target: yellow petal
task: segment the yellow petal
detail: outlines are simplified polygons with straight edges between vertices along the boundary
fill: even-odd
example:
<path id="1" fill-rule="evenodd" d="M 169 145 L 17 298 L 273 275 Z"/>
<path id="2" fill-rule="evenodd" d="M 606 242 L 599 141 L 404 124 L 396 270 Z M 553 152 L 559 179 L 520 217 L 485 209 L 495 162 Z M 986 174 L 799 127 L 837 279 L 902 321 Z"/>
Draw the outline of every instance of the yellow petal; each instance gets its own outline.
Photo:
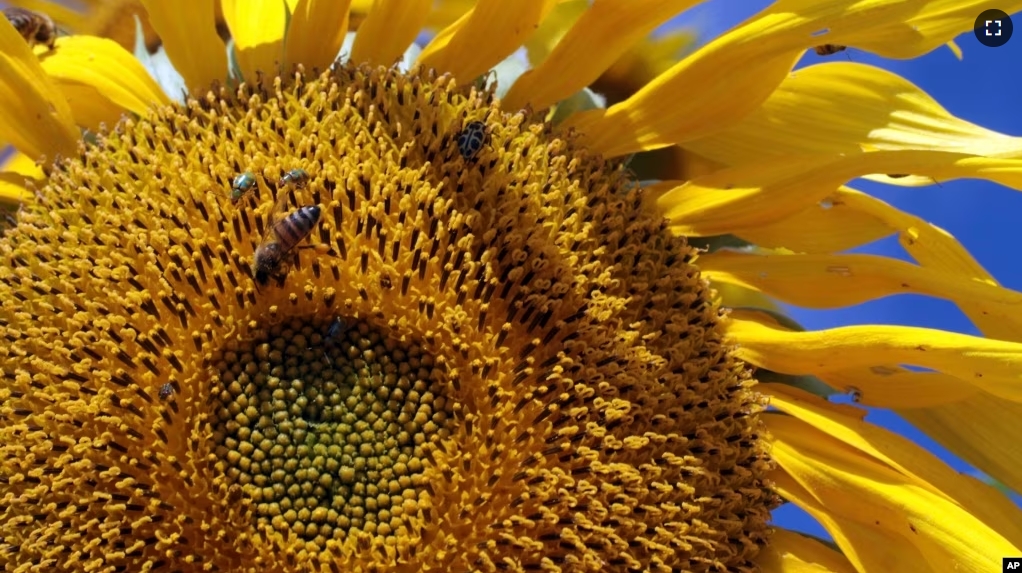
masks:
<path id="1" fill-rule="evenodd" d="M 856 0 L 842 0 L 824 3 L 813 0 L 793 0 L 774 4 L 744 24 L 710 42 L 660 76 L 628 99 L 605 110 L 593 110 L 579 114 L 567 121 L 565 126 L 577 128 L 588 136 L 589 144 L 606 155 L 617 156 L 689 141 L 709 135 L 736 123 L 762 103 L 786 77 L 805 49 L 822 42 L 814 33 L 829 29 L 828 39 L 857 30 L 869 29 L 879 20 L 899 21 L 919 11 L 918 2 L 863 2 Z"/>
<path id="2" fill-rule="evenodd" d="M 701 0 L 610 0 L 595 3 L 586 11 L 543 62 L 517 79 L 504 99 L 506 106 L 512 109 L 520 109 L 530 104 L 534 109 L 543 109 L 591 84 L 629 48 L 665 21 Z"/>
<path id="3" fill-rule="evenodd" d="M 536 66 L 545 60 L 567 32 L 590 7 L 592 3 L 590 0 L 559 0 L 549 14 L 545 17 L 531 37 L 523 44 L 526 49 L 530 67 Z"/>
<path id="4" fill-rule="evenodd" d="M 826 500 L 837 495 L 825 492 L 817 497 L 817 489 L 823 489 L 812 484 L 804 486 L 786 471 L 776 471 L 770 476 L 776 491 L 815 518 L 831 535 L 855 570 L 861 572 L 944 573 L 945 569 L 935 567 L 927 563 L 922 552 L 908 539 L 895 530 L 891 519 L 876 520 L 872 523 L 862 523 L 861 516 L 847 517 L 833 510 Z M 811 479 L 811 476 L 800 475 L 800 479 Z"/>
<path id="5" fill-rule="evenodd" d="M 161 38 L 168 57 L 183 78 L 189 91 L 193 93 L 208 89 L 214 81 L 224 81 L 228 72 L 227 57 L 224 44 L 216 32 L 215 10 L 212 4 L 206 0 L 178 0 L 172 3 L 161 0 L 140 0 L 145 7 L 152 25 Z"/>
<path id="6" fill-rule="evenodd" d="M 782 489 L 781 494 L 801 505 L 826 507 L 823 513 L 857 526 L 852 532 L 844 528 L 829 531 L 848 557 L 862 571 L 904 571 L 901 566 L 880 568 L 876 558 L 921 557 L 932 571 L 992 571 L 1004 555 L 1016 555 L 1019 548 L 996 527 L 1002 524 L 998 508 L 982 504 L 960 502 L 916 475 L 906 475 L 900 468 L 910 464 L 919 470 L 933 469 L 929 474 L 944 478 L 936 468 L 940 461 L 920 467 L 921 459 L 930 455 L 921 448 L 910 444 L 915 452 L 906 452 L 896 444 L 900 438 L 879 428 L 870 431 L 871 437 L 881 440 L 879 446 L 894 448 L 902 463 L 893 466 L 829 435 L 813 425 L 791 416 L 765 415 L 772 456 L 784 471 L 774 475 L 780 489 L 789 483 L 783 474 L 788 474 L 801 488 Z M 964 495 L 977 493 L 978 489 L 965 486 L 954 492 Z M 1010 505 L 1009 501 L 1001 495 L 1000 504 Z M 843 524 L 831 520 L 830 527 Z M 891 545 L 897 547 L 897 553 L 889 551 Z"/>
<path id="7" fill-rule="evenodd" d="M 29 183 L 36 188 L 45 182 L 44 174 L 35 161 L 24 154 L 16 151 L 0 164 L 3 171 L 0 171 L 0 208 L 15 209 L 22 203 L 31 199 L 33 194 L 29 187 Z"/>
<path id="8" fill-rule="evenodd" d="M 913 215 L 899 210 L 886 203 L 866 194 L 843 187 L 834 194 L 835 200 L 850 209 L 874 218 L 899 234 L 899 243 L 920 265 L 947 273 L 982 281 L 992 285 L 998 284 L 973 258 L 966 249 L 944 230 Z M 1022 338 L 1016 338 L 1021 332 L 1006 328 L 999 319 L 989 321 L 981 327 L 987 335 L 1002 339 L 1022 341 Z M 978 324 L 983 321 L 982 311 L 971 313 L 966 309 L 967 314 L 975 314 L 973 320 Z"/>
<path id="9" fill-rule="evenodd" d="M 815 375 L 837 388 L 860 387 L 863 403 L 884 407 L 898 408 L 897 412 L 964 460 L 1017 491 L 1022 490 L 1022 451 L 1013 445 L 1022 442 L 1022 426 L 1016 422 L 1022 418 L 1022 405 L 1007 402 L 977 389 L 966 390 L 950 382 L 943 373 L 908 373 L 895 365 L 878 361 L 861 367 L 833 370 Z M 868 217 L 898 233 L 901 245 L 922 265 L 928 268 L 994 285 L 998 285 L 958 242 L 944 230 L 865 194 L 843 187 L 830 197 L 833 202 Z M 998 316 L 987 317 L 982 310 L 965 301 L 958 304 L 985 335 L 1006 340 L 1022 340 L 1017 323 Z M 913 383 L 918 391 L 912 396 Z M 885 386 L 886 376 L 892 377 Z"/>
<path id="10" fill-rule="evenodd" d="M 27 179 L 31 179 L 40 181 L 44 179 L 44 173 L 33 159 L 23 153 L 15 151 L 11 156 L 6 159 L 0 166 L 4 171 L 20 175 Z"/>
<path id="11" fill-rule="evenodd" d="M 1022 450 L 1016 446 L 1022 442 L 1022 405 L 1008 402 L 981 391 L 959 401 L 947 401 L 931 407 L 902 407 L 897 413 L 972 465 L 1017 491 L 1022 491 Z M 851 208 L 876 217 L 898 232 L 900 243 L 918 263 L 929 268 L 996 285 L 993 279 L 952 236 L 940 228 L 867 195 L 855 192 L 843 194 L 842 200 Z M 959 303 L 964 313 L 988 336 L 1005 340 L 1022 341 L 1022 333 L 1016 323 L 984 315 L 981 310 L 966 303 Z M 924 400 L 917 406 L 926 406 Z M 832 377 L 829 372 L 823 379 Z"/>
<path id="12" fill-rule="evenodd" d="M 825 199 L 844 179 L 823 168 L 835 162 L 833 157 L 800 156 L 788 158 L 784 161 L 774 161 L 746 165 L 720 170 L 681 184 L 657 197 L 656 203 L 662 214 L 670 220 L 672 230 L 684 236 L 711 236 L 731 233 L 739 235 L 746 229 L 755 229 L 798 213 Z"/>
<path id="13" fill-rule="evenodd" d="M 988 339 L 932 329 L 881 325 L 851 326 L 811 332 L 789 332 L 746 321 L 734 320 L 729 323 L 728 334 L 741 346 L 734 351 L 737 356 L 753 364 L 786 374 L 815 374 L 850 367 L 865 367 L 887 363 L 911 365 L 943 372 L 991 393 L 1016 402 L 1022 402 L 1022 344 Z"/>
<path id="14" fill-rule="evenodd" d="M 910 16 L 893 20 L 881 19 L 871 25 L 843 33 L 827 35 L 827 42 L 852 46 L 887 58 L 908 59 L 922 55 L 949 42 L 962 33 L 972 32 L 977 16 L 992 5 L 986 0 L 931 0 L 926 2 L 908 0 L 901 3 L 912 5 L 916 8 Z M 1009 14 L 1019 11 L 1022 7 L 1022 1 L 1014 0 L 998 4 L 997 8 Z"/>
<path id="15" fill-rule="evenodd" d="M 1019 420 L 1022 420 L 1022 404 L 1012 403 L 982 392 L 965 400 L 926 408 L 904 408 L 896 410 L 899 415 L 969 463 L 1017 492 L 1022 490 L 1022 451 L 1018 446 L 1022 441 Z"/>
<path id="16" fill-rule="evenodd" d="M 41 58 L 42 68 L 56 80 L 61 88 L 69 91 L 74 90 L 78 102 L 90 92 L 80 88 L 93 88 L 96 97 L 106 100 L 114 107 L 142 115 L 155 104 L 169 104 L 170 100 L 137 59 L 118 44 L 112 40 L 90 36 L 75 35 L 63 39 L 60 49 Z M 73 108 L 77 104 L 69 98 Z"/>
<path id="17" fill-rule="evenodd" d="M 780 255 L 758 255 L 722 251 L 700 256 L 698 264 L 703 274 L 712 281 L 722 281 L 757 290 L 788 303 L 807 308 L 833 308 L 850 306 L 896 294 L 921 294 L 958 302 L 965 301 L 989 316 L 1013 322 L 1022 328 L 1022 293 L 956 275 L 952 275 L 891 258 L 866 254 Z"/>
<path id="18" fill-rule="evenodd" d="M 99 132 L 114 126 L 122 117 L 125 113 L 124 109 L 112 102 L 94 87 L 88 85 L 58 82 L 58 88 L 72 110 L 77 124 L 82 128 L 95 132 Z"/>
<path id="19" fill-rule="evenodd" d="M 780 312 L 780 308 L 775 301 L 757 290 L 746 288 L 742 286 L 730 283 L 715 283 L 713 286 L 718 303 L 729 308 L 754 308 L 767 310 L 775 312 Z"/>
<path id="20" fill-rule="evenodd" d="M 962 382 L 953 376 L 937 372 L 915 372 L 895 365 L 874 364 L 867 366 L 855 366 L 818 372 L 814 376 L 838 392 L 852 393 L 856 402 L 864 405 L 883 408 L 911 408 L 920 409 L 949 404 L 985 394 L 981 389 Z M 780 323 L 774 314 L 753 308 L 732 308 L 729 313 L 730 319 L 752 322 L 768 327 L 786 331 L 799 330 Z M 727 283 L 714 283 L 715 290 L 724 287 L 741 288 Z"/>
<path id="21" fill-rule="evenodd" d="M 846 405 L 838 405 L 797 389 L 777 384 L 758 385 L 762 392 L 770 395 L 772 406 L 859 451 L 895 469 L 902 475 L 912 479 L 919 486 L 953 501 L 1013 543 L 1022 545 L 1022 510 L 1012 504 L 996 489 L 970 476 L 956 472 L 931 453 L 903 436 L 862 420 L 867 411 Z M 775 422 L 772 417 L 768 424 Z"/>
<path id="22" fill-rule="evenodd" d="M 937 372 L 916 372 L 895 366 L 856 367 L 823 373 L 818 377 L 830 386 L 845 391 L 856 392 L 858 404 L 879 408 L 927 408 L 961 401 L 979 395 L 982 391 L 974 386 L 963 383 L 953 376 Z"/>
<path id="23" fill-rule="evenodd" d="M 954 40 L 953 40 L 946 43 L 947 47 L 951 50 L 953 54 L 959 61 L 963 60 L 963 54 L 961 49 Z"/>
<path id="24" fill-rule="evenodd" d="M 1000 134 L 954 117 L 918 87 L 897 75 L 883 69 L 854 62 L 834 62 L 806 67 L 790 74 L 761 106 L 738 123 L 707 137 L 685 142 L 685 148 L 722 163 L 735 165 L 793 154 L 828 153 L 856 153 L 866 143 L 887 150 L 918 149 L 952 151 L 992 157 L 1022 157 L 1022 138 Z M 901 179 L 889 179 L 888 183 L 905 184 Z M 886 171 L 885 173 L 913 173 L 909 171 Z"/>
<path id="25" fill-rule="evenodd" d="M 302 64 L 308 69 L 326 70 L 336 59 L 348 30 L 348 20 L 350 0 L 298 0 L 291 14 L 285 46 L 285 65 Z"/>
<path id="26" fill-rule="evenodd" d="M 58 154 L 68 155 L 73 152 L 79 135 L 74 123 L 70 108 L 52 81 L 43 70 L 36 56 L 6 18 L 0 18 L 0 102 L 0 139 L 7 141 L 20 151 L 35 159 L 45 155 L 51 160 Z M 59 38 L 57 47 L 58 51 L 67 38 Z"/>
<path id="27" fill-rule="evenodd" d="M 17 209 L 22 203 L 31 199 L 33 195 L 26 186 L 24 176 L 18 174 L 5 171 L 0 171 L 0 210 L 4 210 L 11 211 Z"/>
<path id="28" fill-rule="evenodd" d="M 1003 159 L 937 151 L 878 151 L 840 156 L 791 156 L 746 164 L 722 170 L 686 183 L 659 197 L 658 204 L 669 219 L 675 232 L 688 236 L 709 236 L 730 233 L 741 236 L 743 231 L 772 223 L 795 214 L 821 202 L 843 183 L 866 173 L 897 172 L 902 169 L 910 169 L 946 180 L 964 177 L 980 177 L 1017 189 L 1022 189 L 1022 159 Z"/>
<path id="29" fill-rule="evenodd" d="M 223 12 L 232 36 L 238 65 L 246 81 L 254 81 L 257 73 L 276 74 L 283 64 L 283 39 L 287 22 L 287 6 L 283 0 L 222 0 Z"/>
<path id="30" fill-rule="evenodd" d="M 741 238 L 765 248 L 782 248 L 801 253 L 830 253 L 843 251 L 872 242 L 893 234 L 895 230 L 875 216 L 849 207 L 843 200 L 843 193 L 859 193 L 852 189 L 842 186 L 839 190 L 807 208 L 787 217 L 765 222 L 755 227 L 748 227 L 740 232 Z"/>
<path id="31" fill-rule="evenodd" d="M 366 18 L 359 27 L 352 48 L 351 60 L 358 62 L 370 62 L 375 64 L 390 65 L 399 58 L 415 39 L 423 27 L 432 7 L 432 0 L 376 0 Z"/>
<path id="32" fill-rule="evenodd" d="M 773 532 L 767 545 L 761 549 L 761 553 L 756 559 L 756 563 L 764 573 L 855 573 L 855 569 L 845 556 L 815 539 L 778 527 Z"/>
<path id="33" fill-rule="evenodd" d="M 514 2 L 503 0 L 480 0 L 473 8 L 458 20 L 443 30 L 424 48 L 417 61 L 420 65 L 452 74 L 460 83 L 469 83 L 517 50 L 554 6 L 557 0 L 518 0 Z"/>
<path id="34" fill-rule="evenodd" d="M 440 30 L 446 28 L 459 19 L 472 9 L 477 0 L 439 0 L 434 3 L 434 7 L 427 19 L 425 27 L 431 30 Z"/>

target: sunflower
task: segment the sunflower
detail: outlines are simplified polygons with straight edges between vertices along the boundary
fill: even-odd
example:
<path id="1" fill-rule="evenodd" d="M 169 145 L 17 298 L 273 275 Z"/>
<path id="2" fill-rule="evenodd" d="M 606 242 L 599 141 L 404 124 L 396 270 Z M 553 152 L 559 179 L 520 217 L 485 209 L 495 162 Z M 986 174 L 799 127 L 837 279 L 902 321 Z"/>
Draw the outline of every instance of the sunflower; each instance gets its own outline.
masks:
<path id="1" fill-rule="evenodd" d="M 6 21 L 0 23 L 0 139 L 18 150 L 0 175 L 0 199 L 18 210 L 0 240 L 0 564 L 9 570 L 126 571 L 990 571 L 1022 549 L 1022 513 L 991 485 L 956 473 L 915 443 L 865 421 L 862 407 L 829 401 L 834 392 L 851 393 L 861 405 L 893 409 L 1007 488 L 1021 490 L 1018 294 L 1000 287 L 948 233 L 844 184 L 863 175 L 899 186 L 976 176 L 1021 189 L 1019 140 L 956 119 L 911 83 L 877 68 L 841 60 L 791 71 L 805 50 L 826 42 L 902 59 L 925 54 L 970 28 L 982 2 L 785 0 L 668 66 L 660 63 L 685 42 L 647 40 L 651 32 L 695 1 L 564 2 L 288 1 L 128 2 L 110 14 L 131 15 L 135 34 L 124 37 L 98 1 L 76 16 L 36 1 L 72 34 L 33 47 Z M 777 301 L 825 309 L 909 291 L 955 301 L 986 337 L 882 324 L 806 332 L 779 311 Z M 771 513 L 782 503 L 796 504 L 827 528 L 833 543 L 768 525 Z M 841 251 L 896 233 L 917 264 Z M 438 31 L 422 49 L 412 44 L 428 26 Z"/>

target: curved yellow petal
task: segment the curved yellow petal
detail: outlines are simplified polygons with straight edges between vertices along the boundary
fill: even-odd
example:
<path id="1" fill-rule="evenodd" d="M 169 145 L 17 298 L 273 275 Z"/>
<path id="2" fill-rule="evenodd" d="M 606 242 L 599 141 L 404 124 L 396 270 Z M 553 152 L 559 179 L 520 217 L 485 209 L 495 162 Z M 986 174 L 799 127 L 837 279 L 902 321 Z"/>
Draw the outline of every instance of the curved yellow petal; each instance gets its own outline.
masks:
<path id="1" fill-rule="evenodd" d="M 0 165 L 5 172 L 21 175 L 24 178 L 38 181 L 42 181 L 45 176 L 43 171 L 37 164 L 37 162 L 25 154 L 16 151 Z"/>
<path id="2" fill-rule="evenodd" d="M 899 415 L 969 463 L 1016 491 L 1022 491 L 1022 451 L 1019 447 L 1022 437 L 1019 421 L 1022 417 L 1022 404 L 1007 402 L 986 392 L 981 392 L 964 400 L 923 408 L 903 408 L 896 410 Z"/>
<path id="3" fill-rule="evenodd" d="M 298 0 L 291 13 L 285 45 L 285 65 L 302 64 L 308 69 L 326 70 L 336 59 L 348 30 L 348 23 L 350 0 Z"/>
<path id="4" fill-rule="evenodd" d="M 761 549 L 761 553 L 755 560 L 763 573 L 855 573 L 855 569 L 845 556 L 814 539 L 782 528 L 778 528 L 773 531 L 769 543 Z"/>
<path id="5" fill-rule="evenodd" d="M 846 516 L 844 511 L 836 511 L 827 501 L 841 494 L 829 492 L 845 484 L 833 485 L 822 480 L 820 485 L 813 483 L 803 485 L 799 480 L 810 480 L 817 476 L 807 471 L 798 472 L 798 478 L 785 471 L 776 471 L 770 476 L 776 491 L 815 518 L 831 535 L 846 557 L 858 572 L 943 573 L 947 570 L 928 563 L 919 547 L 911 540 L 900 534 L 905 520 L 888 519 L 865 522 L 864 516 L 857 514 Z M 873 507 L 864 505 L 860 510 L 860 514 Z M 848 497 L 860 492 L 845 492 Z M 804 454 L 800 452 L 788 456 Z"/>
<path id="6" fill-rule="evenodd" d="M 257 73 L 276 74 L 283 64 L 283 42 L 287 21 L 287 4 L 282 0 L 221 0 L 225 19 L 231 32 L 238 64 L 246 81 L 253 81 Z"/>
<path id="7" fill-rule="evenodd" d="M 227 56 L 223 42 L 216 32 L 216 17 L 213 3 L 203 0 L 178 0 L 172 3 L 161 0 L 140 0 L 147 12 L 152 25 L 161 38 L 168 57 L 183 78 L 190 92 L 194 93 L 208 89 L 214 81 L 222 81 L 227 77 L 228 69 Z"/>
<path id="8" fill-rule="evenodd" d="M 514 2 L 503 0 L 481 0 L 458 20 L 443 30 L 424 48 L 417 61 L 419 65 L 452 74 L 460 83 L 468 83 L 484 73 L 519 48 L 553 7 L 557 0 L 518 0 Z"/>
<path id="9" fill-rule="evenodd" d="M 986 315 L 1013 322 L 1022 327 L 1022 293 L 887 257 L 863 254 L 837 254 L 803 255 L 795 254 L 763 255 L 722 251 L 700 256 L 698 264 L 702 274 L 712 281 L 724 281 L 757 290 L 785 302 L 806 308 L 833 308 L 850 306 L 897 294 L 921 294 L 958 302 L 967 302 Z"/>
<path id="10" fill-rule="evenodd" d="M 986 0 L 932 0 L 924 2 L 910 0 L 903 2 L 914 4 L 917 9 L 911 16 L 897 20 L 881 20 L 869 26 L 843 34 L 828 35 L 828 42 L 852 46 L 887 58 L 906 59 L 917 57 L 952 41 L 957 36 L 966 32 L 972 32 L 977 16 L 992 5 Z M 1022 1 L 1012 0 L 995 6 L 1009 15 L 1022 9 Z"/>
<path id="11" fill-rule="evenodd" d="M 32 194 L 25 185 L 25 178 L 18 174 L 2 171 L 0 174 L 0 210 L 11 210 L 18 207 L 21 203 L 30 199 Z"/>
<path id="12" fill-rule="evenodd" d="M 835 200 L 850 209 L 874 218 L 899 234 L 899 243 L 920 265 L 949 274 L 997 285 L 993 279 L 962 245 L 944 230 L 911 214 L 899 210 L 886 203 L 867 194 L 843 187 L 834 194 Z M 986 319 L 980 310 L 971 311 L 964 307 L 963 309 L 986 334 L 995 338 L 1022 341 L 1022 331 L 1012 328 L 998 319 Z"/>
<path id="13" fill-rule="evenodd" d="M 838 405 L 804 391 L 778 384 L 766 384 L 757 387 L 770 396 L 772 406 L 888 466 L 914 481 L 921 487 L 955 502 L 1015 545 L 1022 545 L 1022 509 L 1008 502 L 1004 495 L 996 489 L 970 476 L 955 471 L 921 446 L 896 433 L 864 421 L 865 410 L 845 405 Z M 767 424 L 772 426 L 774 419 L 770 418 Z"/>
<path id="14" fill-rule="evenodd" d="M 425 27 L 431 30 L 440 30 L 446 28 L 462 17 L 473 8 L 477 0 L 436 0 L 426 22 Z"/>
<path id="15" fill-rule="evenodd" d="M 917 464 L 929 454 L 916 445 L 913 452 L 898 451 L 897 455 L 910 456 L 895 467 L 795 417 L 766 414 L 765 418 L 772 447 L 771 456 L 784 469 L 774 475 L 780 493 L 816 515 L 821 513 L 831 517 L 828 529 L 850 560 L 863 571 L 989 571 L 1000 564 L 1002 555 L 1016 555 L 1020 547 L 995 527 L 1001 523 L 995 508 L 960 502 L 914 475 L 907 475 L 898 468 L 908 461 L 922 470 Z M 870 437 L 885 440 L 881 445 L 897 444 L 898 438 L 877 427 Z M 907 559 L 924 560 L 926 567 L 921 569 L 909 561 L 882 563 L 888 559 Z M 967 495 L 978 491 L 967 486 L 954 492 Z M 1001 504 L 1011 504 L 1002 495 Z"/>
<path id="16" fill-rule="evenodd" d="M 756 290 L 743 287 L 744 286 L 728 283 L 718 283 L 713 285 L 716 299 L 720 305 L 730 308 L 755 308 L 768 310 L 776 312 L 780 312 L 780 308 L 773 299 Z"/>
<path id="17" fill-rule="evenodd" d="M 29 187 L 29 183 L 36 187 L 41 186 L 46 179 L 43 172 L 34 160 L 22 153 L 16 151 L 0 163 L 0 208 L 14 209 L 18 207 L 21 203 L 30 199 L 34 195 Z"/>
<path id="18" fill-rule="evenodd" d="M 358 62 L 370 62 L 375 64 L 390 65 L 400 57 L 415 39 L 425 24 L 433 3 L 432 0 L 376 0 L 364 21 L 360 25 L 352 47 L 351 60 Z"/>
<path id="19" fill-rule="evenodd" d="M 142 115 L 155 104 L 169 104 L 170 100 L 137 59 L 113 40 L 89 36 L 75 35 L 63 39 L 60 49 L 41 58 L 42 67 L 69 96 L 72 89 L 77 97 L 74 101 L 68 98 L 72 106 L 81 105 L 91 106 L 91 102 L 82 102 L 80 98 L 89 96 L 89 91 L 81 88 L 94 88 L 94 96 L 106 100 L 115 107 Z M 79 120 L 83 125 L 88 122 Z"/>
<path id="20" fill-rule="evenodd" d="M 962 382 L 953 376 L 937 372 L 915 372 L 895 365 L 875 364 L 867 366 L 856 366 L 828 370 L 813 375 L 838 392 L 853 393 L 856 403 L 881 408 L 908 408 L 921 409 L 949 404 L 985 394 L 981 389 Z M 770 314 L 751 308 L 735 308 L 730 310 L 729 315 L 732 319 L 754 322 L 769 327 L 789 331 L 793 329 L 781 324 Z M 714 283 L 715 290 L 724 287 L 741 288 L 726 283 Z"/>
<path id="21" fill-rule="evenodd" d="M 0 18 L 0 102 L 0 139 L 7 141 L 20 151 L 35 159 L 46 156 L 51 160 L 58 154 L 68 155 L 74 151 L 79 133 L 75 126 L 70 108 L 25 41 L 5 18 Z M 57 49 L 68 39 L 59 38 Z"/>
<path id="22" fill-rule="evenodd" d="M 125 110 L 111 101 L 95 88 L 88 85 L 59 82 L 58 88 L 72 110 L 77 124 L 82 128 L 95 132 L 99 132 L 114 126 L 125 114 Z"/>
<path id="23" fill-rule="evenodd" d="M 737 356 L 753 364 L 786 374 L 813 374 L 850 367 L 866 367 L 887 363 L 911 365 L 943 372 L 991 393 L 1015 402 L 1022 402 L 1022 344 L 983 338 L 932 329 L 883 325 L 851 326 L 811 332 L 787 332 L 748 321 L 734 320 L 729 323 L 728 334 L 741 346 L 734 351 Z"/>
<path id="24" fill-rule="evenodd" d="M 939 372 L 915 372 L 900 367 L 884 366 L 870 366 L 845 369 L 821 374 L 819 378 L 834 388 L 857 393 L 857 404 L 879 408 L 927 408 L 957 402 L 975 396 L 983 392 L 977 388 L 963 383 L 956 378 Z"/>
<path id="25" fill-rule="evenodd" d="M 743 229 L 739 234 L 744 239 L 764 248 L 784 248 L 793 252 L 817 254 L 843 251 L 872 242 L 893 234 L 896 230 L 875 216 L 849 207 L 843 200 L 842 190 L 856 192 L 852 189 L 842 186 L 838 191 L 795 214 L 772 221 L 767 221 L 760 225 Z"/>
<path id="26" fill-rule="evenodd" d="M 535 33 L 523 44 L 526 50 L 530 67 L 535 67 L 545 60 L 567 32 L 592 5 L 591 0 L 558 0 L 554 7 L 538 26 Z"/>
<path id="27" fill-rule="evenodd" d="M 959 401 L 947 401 L 931 407 L 913 407 L 902 406 L 897 413 L 969 463 L 1017 491 L 1022 491 L 1022 450 L 1016 445 L 1022 442 L 1022 404 L 1011 403 L 981 391 Z M 945 231 L 912 215 L 902 212 L 879 200 L 858 192 L 842 193 L 842 200 L 851 208 L 876 217 L 898 232 L 900 243 L 918 263 L 929 268 L 994 285 L 998 284 L 954 238 Z M 1022 332 L 1016 323 L 984 315 L 982 311 L 967 303 L 958 303 L 964 313 L 988 336 L 1004 340 L 1022 341 Z M 820 377 L 830 379 L 831 373 Z"/>
<path id="28" fill-rule="evenodd" d="M 747 229 L 753 229 L 793 215 L 823 201 L 845 182 L 865 173 L 895 172 L 908 168 L 946 180 L 967 177 L 983 178 L 1017 189 L 1022 189 L 1022 159 L 1004 159 L 938 151 L 877 151 L 840 156 L 790 156 L 746 164 L 719 171 L 686 183 L 660 196 L 657 202 L 677 233 L 689 236 L 709 236 L 730 233 L 740 235 Z"/>
<path id="29" fill-rule="evenodd" d="M 519 77 L 504 98 L 504 103 L 511 109 L 522 109 L 528 104 L 534 109 L 543 109 L 591 84 L 629 48 L 665 21 L 695 4 L 701 0 L 610 0 L 594 3 L 565 35 L 545 60 Z"/>
<path id="30" fill-rule="evenodd" d="M 720 170 L 681 184 L 657 196 L 656 204 L 661 213 L 670 220 L 672 230 L 684 236 L 712 236 L 730 233 L 739 234 L 745 229 L 752 229 L 795 214 L 821 201 L 844 181 L 831 176 L 822 167 L 831 164 L 836 158 L 826 157 L 801 156 L 789 158 L 785 161 L 772 161 L 747 165 Z M 821 184 L 811 178 L 810 172 L 821 175 L 826 181 Z"/>
<path id="31" fill-rule="evenodd" d="M 963 60 L 963 54 L 961 49 L 953 39 L 945 44 L 952 52 L 956 59 L 960 61 Z"/>
<path id="32" fill-rule="evenodd" d="M 954 117 L 922 90 L 904 78 L 880 68 L 853 62 L 833 62 L 806 67 L 790 74 L 760 107 L 736 124 L 706 137 L 686 142 L 685 148 L 722 163 L 735 165 L 793 154 L 837 153 L 856 153 L 866 144 L 887 150 L 914 149 L 952 151 L 992 157 L 1022 157 L 1022 138 L 1004 135 Z M 888 183 L 902 185 L 911 182 L 900 179 L 884 179 Z"/>
<path id="33" fill-rule="evenodd" d="M 805 49 L 822 41 L 813 34 L 826 28 L 833 35 L 872 27 L 878 20 L 900 20 L 918 12 L 918 6 L 907 1 L 885 2 L 793 0 L 774 4 L 742 25 L 710 42 L 648 84 L 628 99 L 605 110 L 593 110 L 578 114 L 566 122 L 566 127 L 575 127 L 587 135 L 590 146 L 608 156 L 618 156 L 684 142 L 709 135 L 736 123 L 759 106 L 787 76 Z"/>

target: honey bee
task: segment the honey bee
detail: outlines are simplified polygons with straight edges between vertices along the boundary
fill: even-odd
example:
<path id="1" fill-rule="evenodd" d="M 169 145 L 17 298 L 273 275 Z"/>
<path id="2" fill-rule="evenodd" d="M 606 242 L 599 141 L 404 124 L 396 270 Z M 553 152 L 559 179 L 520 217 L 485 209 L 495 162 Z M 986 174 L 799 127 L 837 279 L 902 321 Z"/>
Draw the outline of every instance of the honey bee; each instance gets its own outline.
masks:
<path id="1" fill-rule="evenodd" d="M 282 187 L 286 185 L 293 185 L 298 188 L 303 188 L 309 179 L 309 175 L 306 171 L 296 168 L 290 170 L 282 176 L 278 183 L 278 187 Z"/>
<path id="2" fill-rule="evenodd" d="M 817 55 L 824 56 L 832 55 L 847 49 L 847 46 L 832 44 L 825 44 L 814 47 L 814 50 Z"/>
<path id="3" fill-rule="evenodd" d="M 472 121 L 466 125 L 462 131 L 460 131 L 457 137 L 457 143 L 460 153 L 465 160 L 471 160 L 475 158 L 481 150 L 487 137 L 485 123 L 478 121 Z"/>
<path id="4" fill-rule="evenodd" d="M 55 47 L 55 42 L 58 34 L 56 26 L 51 18 L 46 14 L 17 7 L 11 7 L 3 9 L 4 16 L 26 41 L 32 47 L 38 44 L 44 44 L 52 51 Z"/>
<path id="5" fill-rule="evenodd" d="M 321 209 L 320 205 L 304 206 L 289 214 L 283 215 L 288 194 L 281 192 L 278 196 L 277 203 L 270 215 L 267 228 L 261 241 L 255 252 L 252 268 L 253 275 L 258 286 L 265 286 L 272 277 L 282 281 L 286 276 L 285 258 L 295 250 L 299 243 L 307 238 L 321 217 Z M 296 251 L 294 257 L 298 256 Z"/>

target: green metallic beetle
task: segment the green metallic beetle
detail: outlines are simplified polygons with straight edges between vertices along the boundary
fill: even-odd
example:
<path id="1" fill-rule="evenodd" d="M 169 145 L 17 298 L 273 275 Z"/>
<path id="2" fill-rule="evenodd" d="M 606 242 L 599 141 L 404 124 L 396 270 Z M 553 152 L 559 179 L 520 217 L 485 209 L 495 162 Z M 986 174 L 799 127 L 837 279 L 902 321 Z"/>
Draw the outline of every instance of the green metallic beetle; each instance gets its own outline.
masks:
<path id="1" fill-rule="evenodd" d="M 230 196 L 231 203 L 236 205 L 241 199 L 253 190 L 256 182 L 255 177 L 251 172 L 247 171 L 233 178 Z"/>

